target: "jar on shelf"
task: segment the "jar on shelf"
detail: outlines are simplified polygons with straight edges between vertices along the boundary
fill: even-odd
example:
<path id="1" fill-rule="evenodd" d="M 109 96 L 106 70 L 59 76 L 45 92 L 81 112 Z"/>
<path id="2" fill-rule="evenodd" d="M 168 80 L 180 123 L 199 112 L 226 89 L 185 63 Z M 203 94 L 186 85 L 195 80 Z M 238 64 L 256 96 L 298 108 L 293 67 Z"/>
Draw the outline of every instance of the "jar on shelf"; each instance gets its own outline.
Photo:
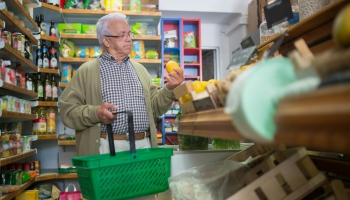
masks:
<path id="1" fill-rule="evenodd" d="M 7 131 L 3 131 L 5 132 L 2 132 L 1 136 L 2 144 L 2 148 L 3 152 L 2 153 L 2 157 L 9 157 L 10 155 L 10 144 L 9 146 L 10 139 L 9 135 Z"/>
<path id="2" fill-rule="evenodd" d="M 312 15 L 316 12 L 320 10 L 332 2 L 332 0 L 298 0 L 299 10 L 299 17 L 300 21 Z"/>
<path id="3" fill-rule="evenodd" d="M 263 11 L 262 14 L 262 22 L 259 27 L 260 35 L 260 44 L 261 44 L 269 40 L 274 37 L 280 33 L 280 26 L 278 25 L 274 26 L 271 28 L 270 29 L 268 28 L 264 13 Z"/>

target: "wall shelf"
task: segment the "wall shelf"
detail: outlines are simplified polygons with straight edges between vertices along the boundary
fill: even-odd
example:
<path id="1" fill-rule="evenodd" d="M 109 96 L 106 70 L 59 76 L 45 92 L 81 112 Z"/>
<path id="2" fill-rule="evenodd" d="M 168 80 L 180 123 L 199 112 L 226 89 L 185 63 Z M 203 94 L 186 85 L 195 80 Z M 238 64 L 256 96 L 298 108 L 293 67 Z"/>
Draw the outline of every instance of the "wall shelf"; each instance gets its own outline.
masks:
<path id="1" fill-rule="evenodd" d="M 36 115 L 34 114 L 30 114 L 15 112 L 10 111 L 0 110 L 0 119 L 1 123 L 16 122 L 21 121 L 25 121 L 32 120 L 36 119 Z"/>
<path id="2" fill-rule="evenodd" d="M 1 200 L 10 200 L 14 198 L 18 195 L 23 191 L 33 184 L 34 183 L 36 179 L 34 177 L 33 179 L 24 184 L 21 185 L 18 190 L 15 191 L 7 194 L 3 194 L 3 195 L 0 199 Z"/>
<path id="3" fill-rule="evenodd" d="M 67 34 L 61 33 L 60 35 L 61 39 L 96 39 L 96 40 L 98 39 L 96 34 Z M 155 41 L 159 40 L 159 41 L 161 40 L 161 36 L 142 35 L 136 35 L 131 39 L 136 40 L 155 40 Z"/>
<path id="4" fill-rule="evenodd" d="M 57 178 L 60 179 L 71 179 L 78 178 L 77 173 L 71 173 L 69 174 L 58 174 Z"/>
<path id="5" fill-rule="evenodd" d="M 54 42 L 59 43 L 59 38 L 45 35 L 40 35 L 40 39 L 43 40 Z"/>
<path id="6" fill-rule="evenodd" d="M 58 140 L 58 145 L 61 146 L 75 146 L 75 140 Z"/>
<path id="7" fill-rule="evenodd" d="M 57 134 L 53 134 L 49 135 L 38 135 L 38 139 L 36 140 L 57 140 Z"/>
<path id="8" fill-rule="evenodd" d="M 41 106 L 48 107 L 52 106 L 53 107 L 57 107 L 58 102 L 50 101 L 38 101 L 38 105 L 36 106 Z"/>
<path id="9" fill-rule="evenodd" d="M 36 177 L 36 181 L 44 181 L 48 180 L 65 179 L 71 179 L 78 178 L 77 174 L 75 173 L 64 174 L 52 173 L 44 173 L 46 174 L 42 174 Z"/>
<path id="10" fill-rule="evenodd" d="M 23 88 L 19 86 L 14 85 L 4 82 L 0 79 L 0 95 L 10 95 L 15 96 L 22 99 L 33 100 L 31 99 L 36 99 L 38 98 L 38 94 L 34 92 Z"/>
<path id="11" fill-rule="evenodd" d="M 36 154 L 37 152 L 37 150 L 36 149 L 32 149 L 30 150 L 17 155 L 12 156 L 5 158 L 1 158 L 0 161 L 0 166 L 3 166 L 20 160 Z"/>
<path id="12" fill-rule="evenodd" d="M 60 62 L 65 63 L 82 63 L 90 61 L 96 58 L 66 58 L 60 57 L 59 60 Z M 132 59 L 136 62 L 144 64 L 159 64 L 161 63 L 161 59 Z"/>
<path id="13" fill-rule="evenodd" d="M 5 10 L 0 10 L 0 18 L 5 21 L 6 25 L 6 29 L 12 32 L 13 31 L 16 29 L 20 32 L 27 36 L 34 44 L 38 44 L 38 40 L 30 33 L 30 31 L 23 27 L 16 18 L 10 15 L 7 10 L 3 9 Z M 11 27 L 13 26 L 17 27 L 15 28 Z M 23 19 L 25 18 L 20 18 Z M 14 0 L 16 1 L 18 0 Z M 26 24 L 28 24 L 27 22 Z M 10 27 L 12 28 L 9 28 Z"/>
<path id="14" fill-rule="evenodd" d="M 60 12 L 61 9 L 58 7 L 51 5 L 47 3 L 41 2 L 41 7 L 44 8 L 52 10 L 58 12 Z"/>
<path id="15" fill-rule="evenodd" d="M 55 69 L 43 68 L 38 68 L 38 72 L 44 73 L 55 74 L 59 75 L 60 73 L 59 69 Z"/>
<path id="16" fill-rule="evenodd" d="M 8 3 L 6 4 L 8 8 L 8 9 L 12 10 L 15 14 L 15 15 L 19 16 L 19 18 L 25 22 L 26 26 L 31 25 L 30 29 L 31 28 L 33 28 L 36 30 L 34 31 L 39 31 L 39 28 L 34 20 L 27 11 L 24 7 L 19 1 L 20 0 L 12 0 L 13 2 L 13 4 Z"/>
<path id="17" fill-rule="evenodd" d="M 7 44 L 5 44 L 4 48 L 0 50 L 6 59 L 13 61 L 20 62 L 22 63 L 21 67 L 22 67 L 24 71 L 29 72 L 38 72 L 38 67 L 34 65 L 35 64 L 31 61 L 22 56 L 19 52 Z"/>

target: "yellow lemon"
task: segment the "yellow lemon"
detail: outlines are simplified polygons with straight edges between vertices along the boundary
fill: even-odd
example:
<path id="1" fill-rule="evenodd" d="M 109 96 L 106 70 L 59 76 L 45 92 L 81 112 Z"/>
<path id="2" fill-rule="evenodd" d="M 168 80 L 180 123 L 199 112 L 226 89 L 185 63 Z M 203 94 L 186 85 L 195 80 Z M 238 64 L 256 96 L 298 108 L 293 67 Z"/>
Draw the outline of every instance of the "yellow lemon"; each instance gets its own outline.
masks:
<path id="1" fill-rule="evenodd" d="M 194 91 L 195 89 L 196 93 L 199 93 L 205 90 L 205 86 L 202 82 L 198 81 L 194 81 L 193 83 Z"/>
<path id="2" fill-rule="evenodd" d="M 202 83 L 206 88 L 206 85 L 209 83 L 206 81 L 202 81 Z"/>
<path id="3" fill-rule="evenodd" d="M 350 4 L 349 4 L 339 12 L 334 22 L 332 33 L 334 39 L 336 43 L 339 47 L 345 48 L 350 46 L 350 36 L 349 38 L 350 32 L 350 20 L 349 22 L 350 16 Z"/>
<path id="4" fill-rule="evenodd" d="M 182 97 L 182 102 L 185 103 L 191 100 L 190 94 L 187 94 Z"/>
<path id="5" fill-rule="evenodd" d="M 180 68 L 180 67 L 178 63 L 174 61 L 168 61 L 166 65 L 166 69 L 168 73 L 175 72 L 174 69 L 175 68 L 181 69 Z"/>
<path id="6" fill-rule="evenodd" d="M 218 83 L 218 80 L 214 79 L 211 79 L 207 82 L 210 83 L 214 83 L 214 84 Z"/>

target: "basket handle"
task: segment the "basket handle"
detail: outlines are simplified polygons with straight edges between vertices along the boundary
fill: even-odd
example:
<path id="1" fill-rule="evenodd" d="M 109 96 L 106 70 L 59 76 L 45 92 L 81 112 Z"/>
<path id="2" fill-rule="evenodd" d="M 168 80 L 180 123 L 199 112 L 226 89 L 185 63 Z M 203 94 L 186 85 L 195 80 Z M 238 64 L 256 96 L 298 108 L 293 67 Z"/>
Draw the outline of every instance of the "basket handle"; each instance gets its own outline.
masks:
<path id="1" fill-rule="evenodd" d="M 133 115 L 132 111 L 121 111 L 113 114 L 126 113 L 128 117 L 128 129 L 129 135 L 130 149 L 130 153 L 132 154 L 136 153 L 135 141 L 134 128 L 133 119 Z M 110 151 L 110 156 L 115 156 L 115 149 L 113 135 L 112 128 L 111 124 L 108 124 L 107 127 L 108 138 Z"/>

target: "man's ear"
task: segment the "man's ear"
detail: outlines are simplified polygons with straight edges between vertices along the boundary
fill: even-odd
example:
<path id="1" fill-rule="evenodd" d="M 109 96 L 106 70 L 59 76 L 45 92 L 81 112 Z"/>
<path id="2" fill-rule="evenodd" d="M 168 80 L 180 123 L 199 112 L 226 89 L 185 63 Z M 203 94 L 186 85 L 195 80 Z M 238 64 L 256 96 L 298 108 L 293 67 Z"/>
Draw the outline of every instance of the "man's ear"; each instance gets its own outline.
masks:
<path id="1" fill-rule="evenodd" d="M 109 41 L 107 37 L 103 37 L 102 41 L 103 43 L 106 48 L 110 47 L 110 45 Z"/>

